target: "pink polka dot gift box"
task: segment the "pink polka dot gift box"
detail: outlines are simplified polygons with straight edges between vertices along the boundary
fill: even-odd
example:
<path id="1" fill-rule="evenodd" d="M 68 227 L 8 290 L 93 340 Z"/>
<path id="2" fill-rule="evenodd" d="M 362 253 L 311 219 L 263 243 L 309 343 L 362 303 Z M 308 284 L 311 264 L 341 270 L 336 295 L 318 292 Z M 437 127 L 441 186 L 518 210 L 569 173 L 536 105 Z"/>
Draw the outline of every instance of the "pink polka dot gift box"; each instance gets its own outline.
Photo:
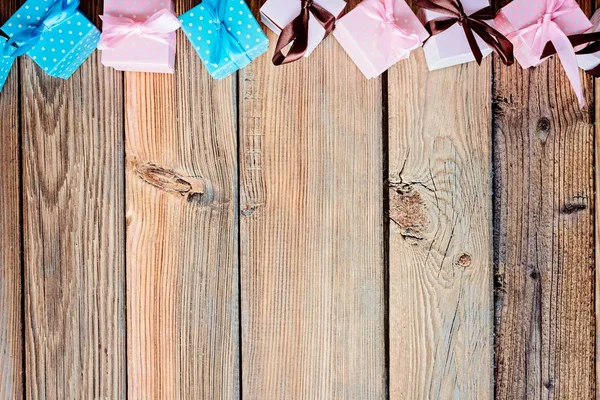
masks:
<path id="1" fill-rule="evenodd" d="M 180 27 L 180 23 L 173 11 L 173 3 L 169 0 L 146 0 L 142 1 L 122 0 L 104 0 L 104 13 L 101 17 L 103 22 L 103 33 L 98 47 L 102 52 L 102 61 L 103 65 L 122 71 L 131 71 L 157 73 L 173 73 L 174 69 L 176 46 L 176 30 Z"/>
<path id="2" fill-rule="evenodd" d="M 337 22 L 336 29 L 333 33 L 335 37 L 365 76 L 369 79 L 377 77 L 399 61 L 407 58 L 414 49 L 421 47 L 423 43 L 430 35 L 404 0 L 364 0 L 354 9 Z"/>
<path id="3" fill-rule="evenodd" d="M 513 44 L 515 57 L 523 68 L 533 67 L 544 61 L 543 53 L 547 44 L 551 43 L 557 51 L 558 56 L 566 73 L 570 80 L 581 106 L 584 105 L 583 93 L 575 51 L 567 36 L 586 32 L 592 25 L 575 0 L 514 0 L 500 10 L 495 20 L 496 26 Z"/>
<path id="4" fill-rule="evenodd" d="M 28 55 L 49 75 L 67 80 L 96 49 L 100 34 L 99 30 L 78 10 L 79 0 L 27 0 L 8 20 L 0 29 L 9 37 L 8 46 L 16 45 L 21 53 Z"/>

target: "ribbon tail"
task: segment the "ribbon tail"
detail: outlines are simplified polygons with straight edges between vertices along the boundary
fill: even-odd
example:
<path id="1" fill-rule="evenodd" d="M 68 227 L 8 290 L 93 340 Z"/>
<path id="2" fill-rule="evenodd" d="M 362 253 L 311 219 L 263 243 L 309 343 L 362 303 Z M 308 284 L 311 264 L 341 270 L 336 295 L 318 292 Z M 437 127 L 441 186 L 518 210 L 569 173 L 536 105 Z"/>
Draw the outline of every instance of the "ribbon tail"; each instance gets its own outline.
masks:
<path id="1" fill-rule="evenodd" d="M 297 17 L 283 29 L 280 35 L 276 46 L 275 53 L 272 60 L 273 64 L 277 66 L 290 63 L 298 60 L 304 56 L 308 47 L 308 27 L 309 15 L 307 11 L 303 10 L 299 16 Z M 287 55 L 283 55 L 283 50 L 291 44 L 291 47 Z"/>
<path id="2" fill-rule="evenodd" d="M 469 23 L 466 20 L 462 25 L 468 41 L 469 45 L 478 64 L 481 65 L 483 57 L 481 50 L 478 45 L 472 29 Z"/>
<path id="3" fill-rule="evenodd" d="M 569 49 L 554 44 L 557 49 L 557 53 L 561 61 L 563 67 L 572 85 L 580 105 L 583 108 L 585 105 L 585 100 L 583 95 L 583 91 L 576 55 L 574 50 L 572 47 Z"/>

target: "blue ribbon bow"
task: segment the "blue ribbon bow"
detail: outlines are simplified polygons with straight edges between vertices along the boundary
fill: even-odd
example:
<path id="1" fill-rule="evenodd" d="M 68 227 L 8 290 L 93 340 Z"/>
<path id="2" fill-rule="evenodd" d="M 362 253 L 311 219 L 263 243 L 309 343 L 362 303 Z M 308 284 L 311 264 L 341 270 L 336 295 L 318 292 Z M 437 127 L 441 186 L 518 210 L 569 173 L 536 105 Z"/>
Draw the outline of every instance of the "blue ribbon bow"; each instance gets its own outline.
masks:
<path id="1" fill-rule="evenodd" d="M 204 0 L 202 4 L 210 15 L 212 23 L 218 34 L 218 38 L 210 43 L 210 63 L 216 67 L 226 58 L 230 58 L 236 66 L 240 68 L 248 64 L 251 60 L 246 51 L 233 34 L 228 29 L 224 21 L 227 8 L 227 1 L 223 0 Z"/>
<path id="2" fill-rule="evenodd" d="M 13 35 L 5 44 L 1 54 L 5 57 L 10 57 L 15 58 L 25 54 L 35 46 L 39 41 L 44 33 L 54 28 L 73 16 L 79 5 L 79 0 L 55 0 L 46 13 L 37 25 L 30 25 L 21 31 Z"/>

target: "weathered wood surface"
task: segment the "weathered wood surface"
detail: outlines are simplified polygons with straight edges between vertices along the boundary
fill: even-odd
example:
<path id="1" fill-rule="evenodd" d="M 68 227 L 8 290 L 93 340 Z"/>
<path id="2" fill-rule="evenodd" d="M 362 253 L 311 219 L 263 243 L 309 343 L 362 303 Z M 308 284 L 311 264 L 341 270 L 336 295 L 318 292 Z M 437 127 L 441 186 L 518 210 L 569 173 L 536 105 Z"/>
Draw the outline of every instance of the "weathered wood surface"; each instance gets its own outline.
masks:
<path id="1" fill-rule="evenodd" d="M 21 58 L 21 107 L 23 167 L 23 218 L 25 274 L 24 278 L 25 314 L 26 393 L 28 398 L 123 398 L 125 394 L 125 336 L 123 178 L 122 76 L 102 67 L 95 53 L 69 81 L 48 78 L 29 58 Z M 87 15 L 99 15 L 101 1 L 97 0 L 82 6 Z"/>
<path id="2" fill-rule="evenodd" d="M 210 78 L 188 40 L 179 31 L 176 75 L 126 73 L 126 91 L 127 213 L 128 385 L 130 398 L 234 399 L 239 396 L 239 374 L 237 182 L 237 157 L 235 77 L 219 82 Z M 177 10 L 180 14 L 195 5 L 195 1 L 177 1 Z"/>
<path id="3" fill-rule="evenodd" d="M 393 399 L 444 399 L 448 398 L 475 399 L 491 398 L 493 389 L 492 292 L 490 106 L 490 59 L 486 60 L 481 67 L 474 63 L 428 72 L 423 52 L 419 50 L 410 58 L 389 71 L 389 184 L 390 352 L 390 392 Z"/>
<path id="4" fill-rule="evenodd" d="M 594 129 L 590 110 L 594 109 L 591 78 L 583 77 L 588 105 L 583 111 L 579 109 L 574 94 L 558 60 L 553 59 L 534 69 L 506 68 L 497 59 L 494 65 L 494 164 L 495 262 L 497 270 L 496 325 L 496 396 L 500 399 L 529 398 L 556 398 L 589 399 L 595 396 L 594 243 L 594 189 L 593 185 Z M 579 1 L 582 8 L 591 16 L 592 1 Z"/>
<path id="5" fill-rule="evenodd" d="M 270 62 L 276 39 L 270 32 L 271 45 L 270 53 L 241 71 L 240 79 L 241 251 L 243 396 L 248 399 L 305 398 L 382 399 L 385 395 L 384 278 L 382 212 L 382 85 L 380 79 L 367 81 L 331 36 L 308 58 L 289 66 L 275 67 Z M 256 14 L 262 1 L 252 1 Z"/>
<path id="6" fill-rule="evenodd" d="M 600 379 L 600 317 L 599 313 L 600 309 L 600 272 L 597 267 L 600 262 L 600 209 L 597 204 L 600 204 L 600 156 L 598 149 L 600 142 L 600 129 L 598 129 L 600 121 L 600 85 L 595 80 L 594 85 L 595 92 L 594 96 L 595 128 L 594 154 L 595 158 L 594 162 L 595 168 L 595 208 L 595 239 L 594 243 L 595 247 L 595 307 L 596 329 L 595 343 L 596 349 L 595 357 L 596 369 L 595 381 L 596 393 L 596 399 L 600 398 L 600 386 L 598 383 Z"/>
<path id="7" fill-rule="evenodd" d="M 101 66 L 97 53 L 67 83 L 46 76 L 26 57 L 17 63 L 0 97 L 0 152 L 3 164 L 0 193 L 0 398 L 275 398 L 507 398 L 593 398 L 597 390 L 595 337 L 600 335 L 595 319 L 595 298 L 594 225 L 600 165 L 594 151 L 592 80 L 585 77 L 588 107 L 581 111 L 557 59 L 527 72 L 487 59 L 481 67 L 469 64 L 429 73 L 420 50 L 379 79 L 366 81 L 335 40 L 329 37 L 310 58 L 286 67 L 271 66 L 275 34 L 270 52 L 237 75 L 220 82 L 211 80 L 189 42 L 179 33 L 176 75 L 122 74 Z M 102 0 L 82 2 L 82 9 L 98 24 Z M 10 0 L 0 5 L 0 18 L 5 19 L 23 0 Z M 198 4 L 196 0 L 177 0 L 176 9 L 181 13 Z M 250 3 L 256 16 L 262 0 Z M 581 3 L 590 14 L 591 0 Z"/>
<path id="8" fill-rule="evenodd" d="M 21 232 L 20 175 L 21 150 L 20 145 L 20 123 L 19 108 L 15 106 L 19 103 L 19 70 L 17 62 L 13 68 L 0 97 L 0 158 L 2 166 L 2 172 L 0 176 L 0 366 L 0 399 L 20 399 L 24 396 L 23 373 L 22 298 Z M 18 7 L 18 0 L 8 0 L 0 9 L 0 20 L 6 20 Z"/>

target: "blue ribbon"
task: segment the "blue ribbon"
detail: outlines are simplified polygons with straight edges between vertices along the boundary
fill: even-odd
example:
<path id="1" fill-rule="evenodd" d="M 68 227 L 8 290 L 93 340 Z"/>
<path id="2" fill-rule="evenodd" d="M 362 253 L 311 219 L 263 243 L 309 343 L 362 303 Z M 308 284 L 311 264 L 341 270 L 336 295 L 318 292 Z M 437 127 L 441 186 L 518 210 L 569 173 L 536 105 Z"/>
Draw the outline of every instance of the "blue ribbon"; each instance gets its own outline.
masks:
<path id="1" fill-rule="evenodd" d="M 46 13 L 37 25 L 30 25 L 21 31 L 15 34 L 6 42 L 2 51 L 2 56 L 15 58 L 25 54 L 33 48 L 40 40 L 43 34 L 61 24 L 73 16 L 79 5 L 79 0 L 55 0 Z"/>
<path id="2" fill-rule="evenodd" d="M 210 62 L 215 68 L 226 58 L 230 58 L 237 67 L 242 67 L 248 64 L 251 60 L 246 51 L 236 38 L 227 28 L 225 22 L 227 7 L 227 1 L 223 0 L 204 0 L 202 4 L 210 15 L 213 24 L 213 28 L 216 29 L 218 35 L 217 39 L 211 42 L 209 50 L 210 52 Z"/>

